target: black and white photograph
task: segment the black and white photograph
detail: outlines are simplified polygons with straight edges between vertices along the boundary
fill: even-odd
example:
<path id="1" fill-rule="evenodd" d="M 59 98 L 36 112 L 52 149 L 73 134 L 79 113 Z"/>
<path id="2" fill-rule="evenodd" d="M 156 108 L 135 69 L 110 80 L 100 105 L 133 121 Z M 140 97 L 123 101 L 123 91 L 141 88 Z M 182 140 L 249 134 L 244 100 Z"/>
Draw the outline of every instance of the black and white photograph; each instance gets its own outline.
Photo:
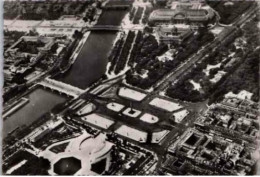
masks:
<path id="1" fill-rule="evenodd" d="M 260 60 L 260 0 L 39 0 L 1 0 L 1 37 L 1 93 L 2 97 L 1 116 L 1 166 L 0 175 L 37 176 L 49 175 L 76 176 L 162 176 L 235 176 L 260 175 L 260 102 L 259 98 Z"/>

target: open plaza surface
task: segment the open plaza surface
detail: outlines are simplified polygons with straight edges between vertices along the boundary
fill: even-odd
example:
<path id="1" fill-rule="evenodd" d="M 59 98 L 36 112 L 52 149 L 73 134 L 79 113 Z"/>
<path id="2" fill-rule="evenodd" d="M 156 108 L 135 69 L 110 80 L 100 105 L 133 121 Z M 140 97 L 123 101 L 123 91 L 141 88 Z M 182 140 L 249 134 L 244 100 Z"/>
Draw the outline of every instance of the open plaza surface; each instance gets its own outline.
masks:
<path id="1" fill-rule="evenodd" d="M 152 124 L 155 123 L 159 121 L 159 118 L 153 115 L 146 113 L 144 115 L 140 117 L 140 121 L 141 120 L 145 122 L 150 123 Z"/>
<path id="2" fill-rule="evenodd" d="M 152 134 L 152 138 L 151 143 L 160 143 L 163 139 L 164 138 L 166 137 L 169 132 L 170 131 L 164 130 L 159 132 L 155 132 Z"/>
<path id="3" fill-rule="evenodd" d="M 89 123 L 105 129 L 109 128 L 114 122 L 114 121 L 108 119 L 103 117 L 103 116 L 93 113 L 94 114 L 87 115 L 89 116 L 84 116 L 82 119 L 82 120 L 87 122 Z"/>
<path id="4" fill-rule="evenodd" d="M 259 1 L 207 1 L 203 2 L 195 0 L 140 0 L 40 1 L 13 1 L 7 0 L 3 2 L 4 32 L 4 56 L 3 115 L 2 170 L 4 175 L 135 175 L 143 176 L 172 175 L 253 175 L 259 174 L 259 116 L 259 57 L 260 53 L 259 30 Z"/>
<path id="5" fill-rule="evenodd" d="M 132 128 L 124 125 L 120 127 L 114 132 L 116 133 L 127 138 L 131 139 L 136 141 L 145 143 L 147 139 L 147 133 L 136 129 L 134 128 Z"/>
<path id="6" fill-rule="evenodd" d="M 146 96 L 146 94 L 139 92 L 129 88 L 123 87 L 119 89 L 119 96 L 129 99 L 131 99 L 137 101 L 142 101 Z"/>
<path id="7" fill-rule="evenodd" d="M 116 112 L 117 112 L 121 111 L 124 107 L 125 106 L 117 103 L 112 102 L 112 103 L 107 104 L 107 108 Z"/>
<path id="8" fill-rule="evenodd" d="M 190 113 L 186 110 L 182 110 L 180 111 L 179 111 L 173 114 L 174 118 L 175 118 L 175 122 L 179 123 Z"/>
<path id="9" fill-rule="evenodd" d="M 172 112 L 177 110 L 183 107 L 180 104 L 176 103 L 166 100 L 160 98 L 156 98 L 152 100 L 149 104 L 157 108 L 165 110 L 169 112 Z"/>

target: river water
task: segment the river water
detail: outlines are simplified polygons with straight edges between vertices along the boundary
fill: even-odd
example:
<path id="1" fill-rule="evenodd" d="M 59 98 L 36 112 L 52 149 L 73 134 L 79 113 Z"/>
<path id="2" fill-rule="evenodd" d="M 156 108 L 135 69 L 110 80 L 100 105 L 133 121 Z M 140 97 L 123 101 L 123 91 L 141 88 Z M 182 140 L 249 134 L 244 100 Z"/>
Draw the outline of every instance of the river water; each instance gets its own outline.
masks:
<path id="1" fill-rule="evenodd" d="M 105 25 L 120 26 L 122 20 L 126 14 L 127 12 L 127 10 L 106 10 L 108 11 L 104 11 L 101 15 L 98 20 L 97 25 Z"/>
<path id="2" fill-rule="evenodd" d="M 95 31 L 90 33 L 87 40 L 84 45 L 76 60 L 69 70 L 64 74 L 57 77 L 56 79 L 60 81 L 82 89 L 86 89 L 90 84 L 98 80 L 105 73 L 107 62 L 107 56 L 109 52 L 112 47 L 113 42 L 116 36 L 116 32 L 111 32 Z"/>
<path id="3" fill-rule="evenodd" d="M 29 102 L 20 109 L 15 112 L 3 120 L 3 137 L 5 138 L 8 134 L 10 132 L 19 127 L 23 125 L 29 125 L 33 122 L 35 121 L 45 113 L 49 111 L 55 106 L 60 103 L 61 103 L 65 102 L 67 98 L 66 96 L 57 94 L 56 92 L 54 93 L 48 90 L 46 90 L 40 87 L 38 87 L 24 97 L 29 98 Z"/>
<path id="4" fill-rule="evenodd" d="M 82 89 L 85 89 L 93 83 L 100 79 L 105 73 L 108 60 L 107 60 L 109 53 L 113 46 L 113 43 L 116 37 L 117 33 L 116 31 L 92 31 L 89 36 L 83 47 L 76 60 L 69 70 L 65 73 L 54 78 L 60 81 Z M 126 10 L 109 10 L 103 12 L 98 20 L 97 25 L 110 25 L 119 26 L 122 20 L 127 12 Z"/>

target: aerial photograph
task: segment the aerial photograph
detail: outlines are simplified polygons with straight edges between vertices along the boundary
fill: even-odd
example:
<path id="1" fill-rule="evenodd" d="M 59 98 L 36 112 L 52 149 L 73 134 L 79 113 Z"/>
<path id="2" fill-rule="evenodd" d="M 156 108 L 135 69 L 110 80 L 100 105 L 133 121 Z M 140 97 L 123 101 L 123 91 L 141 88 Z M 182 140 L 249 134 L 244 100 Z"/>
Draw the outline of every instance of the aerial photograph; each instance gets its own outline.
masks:
<path id="1" fill-rule="evenodd" d="M 70 0 L 2 0 L 3 29 L 3 86 L 2 90 L 1 171 L 2 175 L 66 175 L 88 176 L 107 175 L 120 176 L 124 175 L 153 176 L 162 175 L 166 176 L 223 175 L 241 176 L 250 175 L 260 175 L 260 109 L 259 88 L 260 72 L 259 68 L 260 58 L 260 1 L 253 0 Z"/>

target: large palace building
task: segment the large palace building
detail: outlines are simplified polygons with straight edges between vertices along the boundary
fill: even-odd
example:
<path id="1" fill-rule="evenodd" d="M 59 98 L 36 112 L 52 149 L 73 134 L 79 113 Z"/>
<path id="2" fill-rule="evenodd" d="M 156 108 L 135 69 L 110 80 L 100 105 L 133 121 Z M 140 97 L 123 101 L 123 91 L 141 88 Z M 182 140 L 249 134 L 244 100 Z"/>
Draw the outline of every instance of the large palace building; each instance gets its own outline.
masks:
<path id="1" fill-rule="evenodd" d="M 151 14 L 149 18 L 149 21 L 153 23 L 157 24 L 174 23 L 172 24 L 181 23 L 192 24 L 197 25 L 202 23 L 207 22 L 213 18 L 215 14 L 213 10 L 208 6 L 204 6 L 199 2 L 195 2 L 191 1 L 191 2 L 187 1 L 183 2 L 183 1 L 175 1 L 171 3 L 171 8 L 169 9 L 160 9 L 154 10 Z"/>
<path id="2" fill-rule="evenodd" d="M 160 43 L 171 44 L 173 41 L 179 43 L 183 42 L 185 40 L 193 34 L 193 30 L 191 29 L 189 25 L 179 24 L 175 24 L 177 25 L 166 25 L 168 26 L 163 25 L 156 28 L 156 35 L 159 40 Z"/>

